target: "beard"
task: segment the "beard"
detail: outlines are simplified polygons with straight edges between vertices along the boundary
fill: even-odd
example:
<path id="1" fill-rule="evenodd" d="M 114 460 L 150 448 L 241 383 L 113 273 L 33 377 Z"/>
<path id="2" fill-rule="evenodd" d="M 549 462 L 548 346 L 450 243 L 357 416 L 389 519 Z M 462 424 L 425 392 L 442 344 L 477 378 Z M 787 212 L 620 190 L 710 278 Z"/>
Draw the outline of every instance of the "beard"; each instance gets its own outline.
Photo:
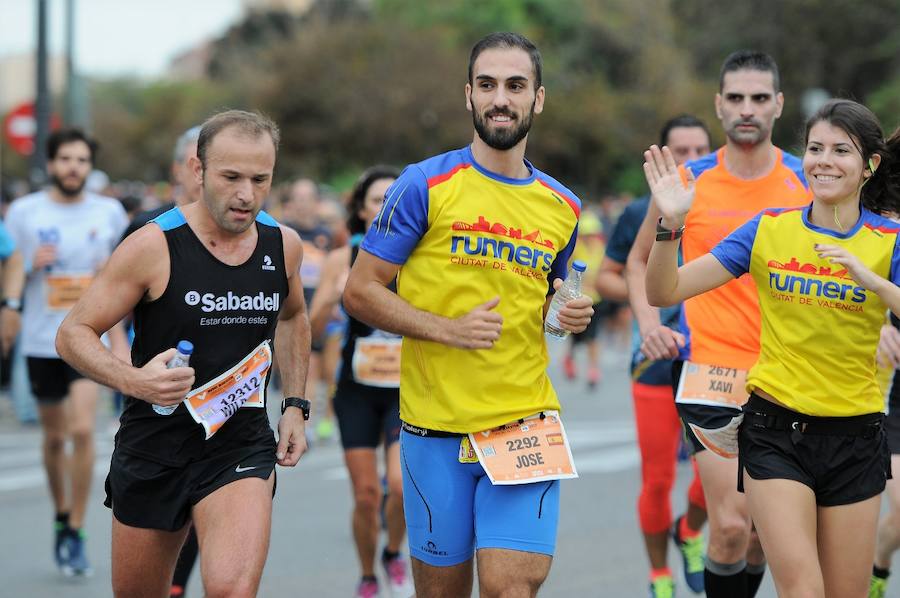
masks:
<path id="1" fill-rule="evenodd" d="M 765 127 L 759 120 L 753 119 L 747 120 L 739 120 L 734 122 L 726 130 L 727 137 L 737 144 L 745 146 L 755 146 L 769 138 L 770 130 Z M 737 128 L 741 125 L 749 125 L 754 125 L 757 129 L 750 131 L 742 131 Z"/>
<path id="2" fill-rule="evenodd" d="M 525 118 L 520 121 L 517 126 L 505 128 L 493 129 L 489 128 L 488 119 L 493 116 L 500 115 L 507 116 L 515 121 L 519 120 L 512 112 L 502 109 L 493 109 L 487 112 L 482 116 L 478 111 L 473 109 L 472 114 L 474 127 L 479 137 L 490 147 L 497 150 L 504 151 L 511 149 L 526 137 L 531 127 L 534 114 L 535 103 L 533 102 Z"/>
<path id="3" fill-rule="evenodd" d="M 86 177 L 79 179 L 77 183 L 73 185 L 72 184 L 66 185 L 63 179 L 54 174 L 50 176 L 51 184 L 63 195 L 70 198 L 78 196 L 82 191 L 86 182 Z"/>
<path id="4" fill-rule="evenodd" d="M 210 215 L 219 228 L 229 233 L 238 234 L 243 233 L 255 224 L 255 219 L 259 210 L 252 214 L 251 218 L 244 222 L 231 220 L 229 217 L 229 207 L 226 202 L 217 201 L 215 197 L 204 193 L 203 200 Z"/>

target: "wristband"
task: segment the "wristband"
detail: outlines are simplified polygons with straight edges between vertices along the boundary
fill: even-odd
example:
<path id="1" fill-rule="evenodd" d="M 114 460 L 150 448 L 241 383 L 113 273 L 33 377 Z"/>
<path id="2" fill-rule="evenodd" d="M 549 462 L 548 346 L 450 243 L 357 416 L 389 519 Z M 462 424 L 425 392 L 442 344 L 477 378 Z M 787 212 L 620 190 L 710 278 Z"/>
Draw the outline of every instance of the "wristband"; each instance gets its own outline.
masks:
<path id="1" fill-rule="evenodd" d="M 21 312 L 22 310 L 22 303 L 20 299 L 12 298 L 6 298 L 0 301 L 0 306 L 9 308 L 10 309 Z"/>
<path id="2" fill-rule="evenodd" d="M 656 241 L 673 241 L 681 238 L 685 229 L 684 223 L 680 228 L 674 230 L 663 227 L 662 222 L 662 218 L 659 218 L 656 229 Z"/>
<path id="3" fill-rule="evenodd" d="M 302 410 L 304 420 L 309 420 L 310 416 L 310 408 L 311 406 L 310 401 L 299 397 L 285 397 L 282 402 L 281 408 L 281 412 L 283 415 L 287 407 L 296 407 Z"/>

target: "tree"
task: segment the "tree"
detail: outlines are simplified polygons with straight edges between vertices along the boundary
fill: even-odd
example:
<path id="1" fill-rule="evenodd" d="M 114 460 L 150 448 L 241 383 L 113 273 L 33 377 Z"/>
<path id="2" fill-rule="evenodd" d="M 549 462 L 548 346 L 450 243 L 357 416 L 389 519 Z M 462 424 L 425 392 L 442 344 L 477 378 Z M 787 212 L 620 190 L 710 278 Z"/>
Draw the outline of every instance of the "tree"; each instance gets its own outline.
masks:
<path id="1" fill-rule="evenodd" d="M 101 144 L 97 165 L 105 170 L 113 180 L 132 179 L 150 182 L 168 180 L 174 142 L 185 130 L 200 123 L 214 111 L 229 106 L 229 92 L 208 82 L 160 82 L 148 84 L 126 78 L 103 82 L 94 82 L 91 87 L 92 112 L 95 116 L 94 134 Z"/>

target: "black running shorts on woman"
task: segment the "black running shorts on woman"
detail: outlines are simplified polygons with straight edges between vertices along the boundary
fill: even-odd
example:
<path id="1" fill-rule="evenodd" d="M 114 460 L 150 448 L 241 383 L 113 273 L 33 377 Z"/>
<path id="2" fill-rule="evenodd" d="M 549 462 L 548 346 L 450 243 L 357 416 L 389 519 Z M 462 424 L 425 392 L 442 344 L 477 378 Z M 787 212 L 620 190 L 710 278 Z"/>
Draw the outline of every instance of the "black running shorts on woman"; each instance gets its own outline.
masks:
<path id="1" fill-rule="evenodd" d="M 797 413 L 751 393 L 749 401 L 744 407 L 744 419 L 739 432 L 739 467 L 738 490 L 743 492 L 743 470 L 754 480 L 779 479 L 794 480 L 807 486 L 815 492 L 817 506 L 827 507 L 856 503 L 880 494 L 891 477 L 890 457 L 883 425 L 883 413 L 876 413 L 846 417 L 818 417 Z"/>
<path id="2" fill-rule="evenodd" d="M 362 383 L 354 375 L 354 358 L 359 338 L 375 337 L 381 335 L 393 337 L 397 335 L 387 335 L 348 315 L 348 327 L 342 352 L 342 363 L 334 398 L 334 408 L 338 421 L 343 449 L 362 448 L 375 448 L 383 441 L 386 447 L 399 440 L 401 422 L 399 415 L 399 387 L 393 388 L 377 387 Z M 354 237 L 351 241 L 351 264 L 355 261 L 359 248 L 359 239 Z M 393 281 L 388 288 L 394 291 L 396 287 Z"/>

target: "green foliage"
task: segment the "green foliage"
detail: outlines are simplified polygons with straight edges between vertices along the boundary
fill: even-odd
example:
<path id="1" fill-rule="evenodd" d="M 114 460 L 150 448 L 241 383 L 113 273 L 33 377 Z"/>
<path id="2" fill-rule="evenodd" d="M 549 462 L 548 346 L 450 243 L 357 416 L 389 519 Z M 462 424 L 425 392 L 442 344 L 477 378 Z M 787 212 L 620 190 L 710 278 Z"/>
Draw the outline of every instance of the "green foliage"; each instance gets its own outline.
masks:
<path id="1" fill-rule="evenodd" d="M 891 132 L 900 127 L 900 75 L 885 84 L 870 95 L 867 104 L 879 118 L 883 126 L 886 135 L 889 136 Z"/>
<path id="2" fill-rule="evenodd" d="M 280 177 L 302 174 L 327 178 L 339 172 L 349 164 L 394 163 L 400 165 L 466 142 L 470 134 L 464 104 L 465 71 L 459 67 L 451 53 L 436 51 L 425 37 L 375 22 L 363 27 L 354 24 L 328 24 L 317 22 L 305 26 L 303 34 L 260 55 L 258 66 L 266 75 L 257 77 L 257 83 L 249 93 L 251 103 L 266 112 L 281 125 L 283 139 L 278 168 Z"/>
<path id="3" fill-rule="evenodd" d="M 216 110 L 231 107 L 241 107 L 230 103 L 228 91 L 208 82 L 159 82 L 148 84 L 126 78 L 94 83 L 90 91 L 94 121 L 93 134 L 100 140 L 101 150 L 98 156 L 97 167 L 106 170 L 113 179 L 132 179 L 148 181 L 168 180 L 175 140 L 187 129 L 201 122 Z"/>
<path id="4" fill-rule="evenodd" d="M 419 0 L 376 0 L 376 13 L 380 21 L 403 25 L 420 30 L 442 30 L 447 39 L 469 47 L 479 38 L 493 31 L 517 31 L 538 41 L 541 33 L 545 32 L 558 38 L 574 28 L 583 9 L 584 0 L 494 0 L 487 2 L 480 0 L 460 0 L 453 2 L 423 2 Z"/>

